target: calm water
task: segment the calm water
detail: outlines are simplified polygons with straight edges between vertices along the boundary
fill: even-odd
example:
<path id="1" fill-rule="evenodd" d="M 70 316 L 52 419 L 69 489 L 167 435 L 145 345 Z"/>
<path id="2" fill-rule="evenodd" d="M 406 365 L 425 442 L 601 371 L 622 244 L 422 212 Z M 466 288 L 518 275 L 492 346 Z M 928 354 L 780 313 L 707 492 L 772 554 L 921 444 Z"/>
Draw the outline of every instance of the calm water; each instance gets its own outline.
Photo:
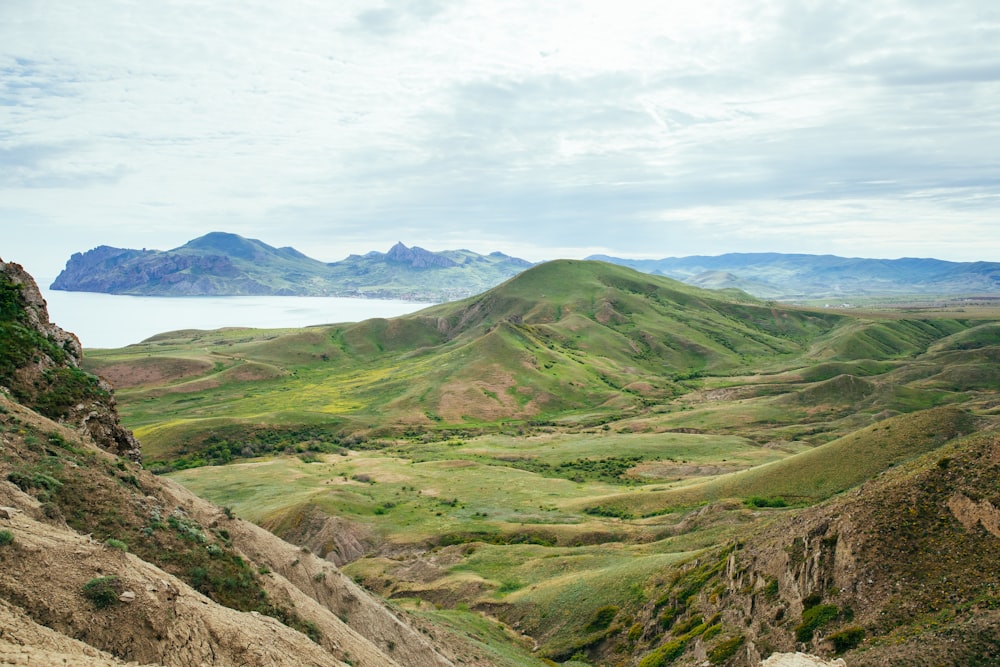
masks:
<path id="1" fill-rule="evenodd" d="M 179 329 L 215 329 L 225 327 L 282 328 L 345 322 L 355 322 L 376 317 L 392 317 L 420 310 L 430 304 L 405 301 L 324 297 L 203 297 L 175 298 L 122 296 L 92 293 L 55 291 L 43 288 L 51 320 L 64 329 L 75 333 L 86 348 L 114 348 L 136 343 L 156 334 Z"/>

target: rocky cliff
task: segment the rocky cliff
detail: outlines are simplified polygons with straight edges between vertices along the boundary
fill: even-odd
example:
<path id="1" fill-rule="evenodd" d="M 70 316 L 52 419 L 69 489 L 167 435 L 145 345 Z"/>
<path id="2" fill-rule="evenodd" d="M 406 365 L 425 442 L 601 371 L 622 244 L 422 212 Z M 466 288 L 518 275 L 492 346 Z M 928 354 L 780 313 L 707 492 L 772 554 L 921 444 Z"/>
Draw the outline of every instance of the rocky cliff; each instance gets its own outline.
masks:
<path id="1" fill-rule="evenodd" d="M 119 424 L 111 387 L 79 369 L 80 345 L 77 338 L 51 323 L 34 281 L 17 264 L 0 263 L 0 455 L 0 662 L 20 664 L 145 665 L 324 665 L 448 667 L 458 661 L 484 667 L 491 664 L 475 647 L 436 629 L 424 627 L 361 590 L 328 561 L 289 544 L 141 468 L 138 442 Z"/>
<path id="2" fill-rule="evenodd" d="M 82 348 L 77 337 L 50 322 L 45 301 L 32 277 L 19 264 L 3 262 L 0 258 L 0 332 L 4 343 L 0 350 L 0 384 L 14 399 L 46 416 L 89 434 L 95 443 L 113 453 L 138 462 L 141 458 L 139 443 L 120 423 L 112 387 L 106 382 L 81 370 Z"/>

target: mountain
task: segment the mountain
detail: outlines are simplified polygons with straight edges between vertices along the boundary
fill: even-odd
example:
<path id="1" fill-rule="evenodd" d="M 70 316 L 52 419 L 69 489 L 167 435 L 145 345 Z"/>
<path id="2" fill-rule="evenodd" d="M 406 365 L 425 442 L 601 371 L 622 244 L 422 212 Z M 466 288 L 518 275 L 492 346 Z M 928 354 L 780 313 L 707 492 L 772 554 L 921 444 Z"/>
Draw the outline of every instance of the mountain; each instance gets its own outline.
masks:
<path id="1" fill-rule="evenodd" d="M 80 347 L 76 337 L 51 323 L 35 282 L 19 265 L 0 261 L 0 425 L 3 454 L 0 467 L 0 662 L 15 664 L 141 665 L 284 665 L 451 666 L 457 662 L 490 665 L 476 648 L 460 637 L 436 631 L 373 598 L 330 563 L 267 532 L 141 468 L 137 442 L 120 424 L 111 386 L 80 369 Z"/>
<path id="2" fill-rule="evenodd" d="M 532 265 L 528 262 L 497 253 L 484 256 L 465 250 L 436 253 L 399 243 L 387 253 L 372 252 L 363 256 L 353 255 L 340 262 L 326 263 L 310 258 L 290 247 L 276 248 L 260 241 L 222 232 L 213 232 L 168 251 L 123 249 L 104 246 L 73 255 L 52 285 L 52 289 L 152 296 L 192 296 L 275 295 L 340 296 L 443 301 L 478 293 Z"/>
<path id="3" fill-rule="evenodd" d="M 497 252 L 482 255 L 466 250 L 433 252 L 417 247 L 410 248 L 398 242 L 387 253 L 371 252 L 364 255 L 352 255 L 342 261 L 329 264 L 331 280 L 341 288 L 347 290 L 353 295 L 362 295 L 380 298 L 400 298 L 431 301 L 450 301 L 482 292 L 532 266 L 529 262 Z"/>
<path id="4" fill-rule="evenodd" d="M 692 256 L 654 260 L 638 260 L 596 255 L 589 258 L 627 266 L 643 272 L 665 275 L 698 286 L 714 288 L 736 287 L 762 298 L 786 300 L 898 295 L 974 295 L 1000 292 L 1000 263 L 986 262 L 952 262 L 934 259 L 905 258 L 897 260 L 849 258 L 827 255 L 764 253 L 733 253 L 716 256 Z"/>

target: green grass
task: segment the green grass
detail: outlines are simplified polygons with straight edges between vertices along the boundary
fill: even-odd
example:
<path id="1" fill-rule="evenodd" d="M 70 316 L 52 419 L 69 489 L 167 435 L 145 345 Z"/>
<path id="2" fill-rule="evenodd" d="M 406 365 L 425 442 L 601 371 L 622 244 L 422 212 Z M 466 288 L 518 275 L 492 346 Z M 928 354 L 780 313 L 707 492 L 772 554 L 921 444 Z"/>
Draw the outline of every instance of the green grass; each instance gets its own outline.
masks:
<path id="1" fill-rule="evenodd" d="M 591 262 L 556 262 L 529 270 L 485 295 L 436 307 L 401 318 L 302 330 L 197 332 L 174 332 L 122 350 L 95 351 L 88 354 L 88 368 L 120 370 L 126 364 L 165 376 L 163 382 L 143 383 L 139 375 L 119 393 L 124 418 L 156 456 L 172 456 L 187 442 L 201 438 L 223 419 L 238 423 L 272 421 L 292 426 L 305 415 L 336 415 L 342 422 L 333 429 L 338 435 L 376 428 L 464 428 L 496 425 L 508 420 L 527 422 L 599 408 L 607 416 L 671 399 L 686 390 L 673 379 L 699 374 L 728 373 L 755 363 L 773 364 L 805 353 L 811 341 L 840 325 L 842 316 L 788 309 L 775 318 L 773 309 L 753 302 L 737 303 L 713 293 L 619 267 Z"/>
<path id="2" fill-rule="evenodd" d="M 546 663 L 539 658 L 531 654 L 531 648 L 505 626 L 476 612 L 462 609 L 435 609 L 432 605 L 420 604 L 418 599 L 412 599 L 406 606 L 410 613 L 431 622 L 437 627 L 469 640 L 482 657 L 487 657 L 496 667 L 545 667 Z"/>
<path id="3" fill-rule="evenodd" d="M 817 447 L 769 464 L 666 491 L 609 498 L 609 502 L 621 502 L 637 513 L 647 513 L 661 507 L 683 507 L 725 498 L 779 496 L 791 503 L 813 503 L 850 488 L 901 462 L 912 459 L 941 446 L 950 440 L 973 430 L 975 421 L 965 412 L 951 408 L 941 408 L 887 420 L 850 434 L 823 446 Z"/>

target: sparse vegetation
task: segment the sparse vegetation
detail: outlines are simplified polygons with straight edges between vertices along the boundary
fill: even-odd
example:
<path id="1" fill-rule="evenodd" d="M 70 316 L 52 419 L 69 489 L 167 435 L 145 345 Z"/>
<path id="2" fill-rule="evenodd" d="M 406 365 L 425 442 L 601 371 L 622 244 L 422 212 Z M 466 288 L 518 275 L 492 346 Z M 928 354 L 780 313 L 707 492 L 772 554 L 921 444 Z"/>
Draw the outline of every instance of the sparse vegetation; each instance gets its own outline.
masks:
<path id="1" fill-rule="evenodd" d="M 745 638 L 741 635 L 723 641 L 708 651 L 707 657 L 711 665 L 720 665 L 724 663 L 738 651 L 745 642 Z"/>
<path id="2" fill-rule="evenodd" d="M 619 612 L 619 608 L 613 605 L 609 605 L 600 608 L 595 611 L 585 629 L 588 632 L 597 632 L 606 629 L 611 623 Z"/>
<path id="3" fill-rule="evenodd" d="M 107 547 L 125 552 L 129 551 L 127 543 L 121 540 L 113 538 L 107 538 L 104 543 Z"/>
<path id="4" fill-rule="evenodd" d="M 14 533 L 7 529 L 0 529 L 0 547 L 9 546 L 13 544 L 15 540 Z"/>
<path id="5" fill-rule="evenodd" d="M 92 602 L 97 609 L 103 609 L 118 604 L 120 596 L 124 589 L 121 581 L 118 576 L 112 575 L 95 578 L 90 580 L 83 586 L 82 593 L 86 598 Z"/>
<path id="6" fill-rule="evenodd" d="M 801 623 L 795 629 L 796 640 L 802 642 L 807 642 L 811 641 L 816 630 L 817 630 L 838 617 L 840 611 L 835 605 L 825 604 L 818 604 L 803 611 Z"/>
<path id="7" fill-rule="evenodd" d="M 787 502 L 784 498 L 778 497 L 770 497 L 752 496 L 745 501 L 745 504 L 750 507 L 763 508 L 781 508 L 789 506 Z"/>
<path id="8" fill-rule="evenodd" d="M 865 632 L 863 628 L 856 626 L 852 626 L 829 636 L 828 639 L 833 643 L 834 649 L 838 654 L 855 648 L 864 640 Z"/>

